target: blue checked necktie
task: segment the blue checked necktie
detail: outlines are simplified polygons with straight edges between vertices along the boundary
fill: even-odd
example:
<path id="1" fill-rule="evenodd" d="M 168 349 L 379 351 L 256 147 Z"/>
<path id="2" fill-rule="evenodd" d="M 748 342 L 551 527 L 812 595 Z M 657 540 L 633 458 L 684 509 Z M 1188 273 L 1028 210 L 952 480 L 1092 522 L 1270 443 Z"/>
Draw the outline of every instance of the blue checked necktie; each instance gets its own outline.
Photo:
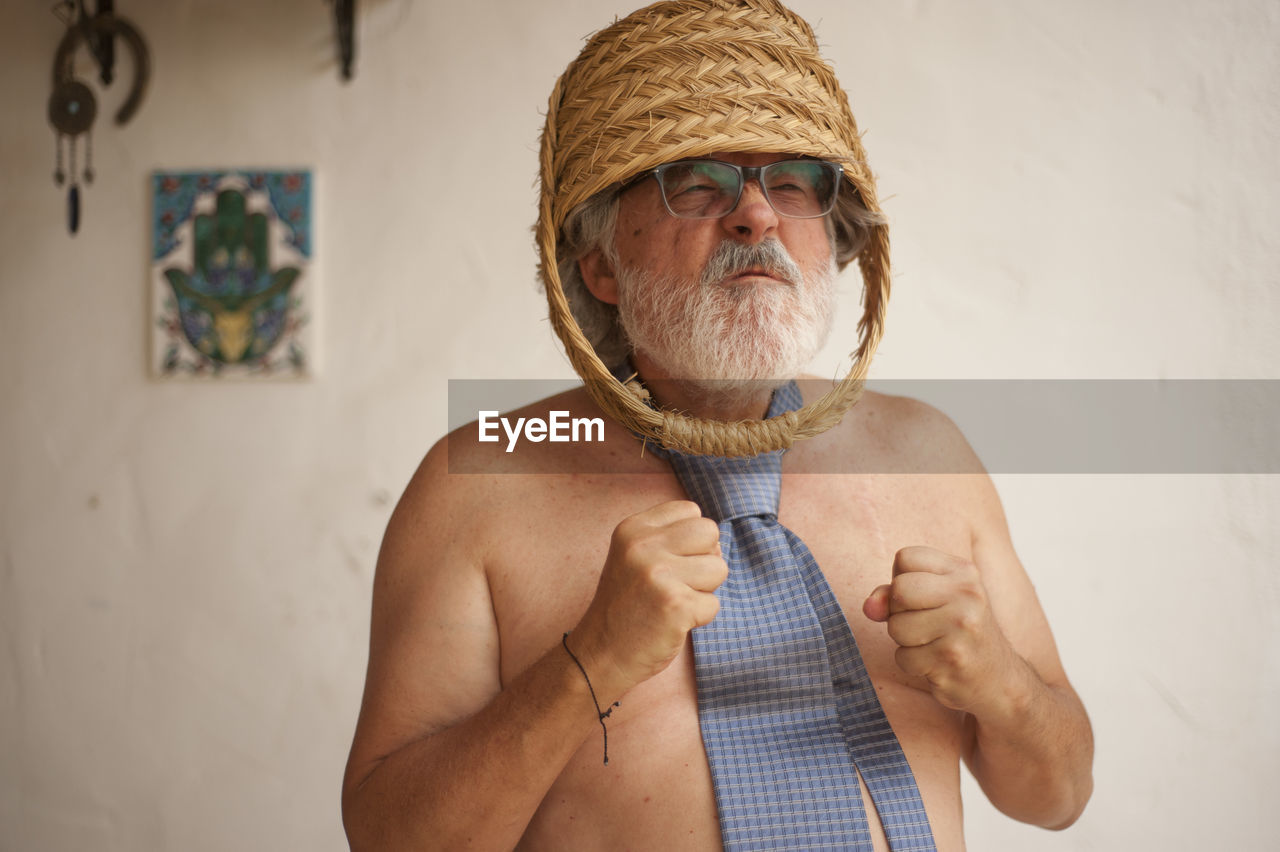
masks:
<path id="1" fill-rule="evenodd" d="M 692 631 L 700 724 L 711 767 L 725 850 L 832 849 L 872 852 L 872 842 L 857 779 L 861 772 L 894 852 L 935 849 L 928 820 L 911 770 L 880 705 L 848 623 L 810 551 L 794 533 L 778 523 L 782 450 L 745 459 L 689 455 L 662 450 L 690 498 L 719 524 L 722 550 L 730 574 L 717 593 L 722 607 L 712 623 Z M 800 392 L 793 381 L 775 392 L 768 417 L 800 407 Z"/>

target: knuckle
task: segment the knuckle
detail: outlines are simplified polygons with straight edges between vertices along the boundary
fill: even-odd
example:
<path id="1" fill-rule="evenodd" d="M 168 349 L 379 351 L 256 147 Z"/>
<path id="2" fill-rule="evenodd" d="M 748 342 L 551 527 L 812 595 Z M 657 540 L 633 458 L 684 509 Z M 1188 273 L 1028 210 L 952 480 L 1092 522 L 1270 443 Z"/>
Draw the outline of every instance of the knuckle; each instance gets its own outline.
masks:
<path id="1" fill-rule="evenodd" d="M 624 520 L 615 528 L 611 537 L 611 543 L 614 548 L 624 546 L 638 538 L 639 526 L 635 523 L 629 520 Z"/>
<path id="2" fill-rule="evenodd" d="M 930 552 L 930 548 L 918 545 L 911 545 L 900 548 L 895 554 L 895 563 L 907 565 L 916 564 Z"/>
<path id="3" fill-rule="evenodd" d="M 973 599 L 982 599 L 985 595 L 985 588 L 980 578 L 975 570 L 973 571 L 964 573 L 956 584 L 958 592 L 966 597 Z"/>
<path id="4" fill-rule="evenodd" d="M 680 591 L 670 585 L 662 585 L 656 591 L 656 602 L 658 609 L 666 619 L 677 617 L 683 613 L 686 608 L 685 600 L 686 596 L 680 593 Z"/>
<path id="5" fill-rule="evenodd" d="M 980 631 L 982 624 L 981 614 L 975 609 L 967 608 L 969 609 L 962 609 L 956 616 L 956 628 L 963 633 L 970 634 L 975 634 Z"/>
<path id="6" fill-rule="evenodd" d="M 647 526 L 647 512 L 638 512 L 624 517 L 616 526 L 615 531 L 619 532 L 636 530 Z"/>
<path id="7" fill-rule="evenodd" d="M 720 611 L 721 605 L 719 599 L 713 595 L 708 595 L 708 601 L 706 604 L 706 617 L 703 623 L 708 622 L 716 617 Z"/>
<path id="8" fill-rule="evenodd" d="M 650 548 L 648 543 L 644 538 L 636 537 L 625 537 L 615 542 L 615 548 L 620 558 L 629 564 L 641 564 L 645 562 Z"/>
<path id="9" fill-rule="evenodd" d="M 673 501 L 673 505 L 677 509 L 677 513 L 683 518 L 696 517 L 701 517 L 701 509 L 698 504 L 690 500 L 681 500 Z"/>
<path id="10" fill-rule="evenodd" d="M 955 670 L 964 666 L 967 656 L 962 646 L 958 642 L 945 640 L 938 643 L 938 647 L 936 653 L 940 663 L 948 669 Z"/>

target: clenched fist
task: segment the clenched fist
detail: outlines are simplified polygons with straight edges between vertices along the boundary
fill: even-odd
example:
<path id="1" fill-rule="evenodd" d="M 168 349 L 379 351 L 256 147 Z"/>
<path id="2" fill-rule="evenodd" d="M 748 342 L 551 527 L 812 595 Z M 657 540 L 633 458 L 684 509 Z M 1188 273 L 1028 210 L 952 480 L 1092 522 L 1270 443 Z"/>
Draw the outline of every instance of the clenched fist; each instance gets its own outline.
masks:
<path id="1" fill-rule="evenodd" d="M 895 656 L 898 665 L 906 674 L 927 680 L 930 692 L 946 707 L 977 714 L 1003 700 L 1002 688 L 1025 665 L 1002 632 L 992 611 L 985 586 L 974 563 L 928 547 L 917 546 L 900 549 L 894 558 L 892 583 L 877 587 L 863 604 L 864 614 L 873 621 L 887 623 L 888 633 L 898 646 Z"/>
<path id="2" fill-rule="evenodd" d="M 702 516 L 696 503 L 671 500 L 629 517 L 616 526 L 593 601 L 569 638 L 575 652 L 609 701 L 665 669 L 682 649 L 689 631 L 713 620 L 720 607 L 714 592 L 728 575 L 728 568 L 720 553 L 718 524 Z"/>

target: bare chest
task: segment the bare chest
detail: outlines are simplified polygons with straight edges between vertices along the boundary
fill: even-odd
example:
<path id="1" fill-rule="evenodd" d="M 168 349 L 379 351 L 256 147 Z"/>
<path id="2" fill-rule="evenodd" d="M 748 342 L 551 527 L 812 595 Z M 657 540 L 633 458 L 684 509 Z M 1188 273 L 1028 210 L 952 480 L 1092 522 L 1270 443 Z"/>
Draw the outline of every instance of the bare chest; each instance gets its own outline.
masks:
<path id="1" fill-rule="evenodd" d="M 938 510 L 946 495 L 932 494 L 908 477 L 787 475 L 784 479 L 779 518 L 808 544 L 843 609 L 890 719 L 920 776 L 921 790 L 958 811 L 959 719 L 912 685 L 893 663 L 894 645 L 883 628 L 862 616 L 861 604 L 875 587 L 890 580 L 895 550 L 912 544 L 927 544 L 961 556 L 969 556 L 968 533 Z M 590 737 L 545 799 L 525 841 L 530 849 L 554 837 L 551 848 L 615 848 L 621 830 L 641 848 L 700 849 L 720 848 L 714 799 L 698 728 L 692 656 L 688 648 L 665 672 L 630 691 L 609 722 L 610 766 L 602 765 L 602 738 Z M 502 676 L 507 682 L 554 645 L 577 622 L 591 601 L 614 527 L 627 516 L 661 502 L 686 496 L 672 476 L 558 477 L 554 488 L 532 488 L 511 498 L 523 510 L 490 549 L 488 572 L 501 639 Z"/>
<path id="2" fill-rule="evenodd" d="M 539 477 L 540 482 L 520 481 L 506 503 L 519 511 L 502 517 L 488 545 L 487 572 L 502 640 L 503 679 L 509 679 L 532 662 L 578 620 L 590 602 L 615 526 L 628 516 L 667 500 L 687 499 L 673 476 Z M 875 587 L 891 580 L 894 553 L 908 545 L 928 545 L 964 558 L 970 556 L 969 530 L 946 509 L 946 497 L 920 477 L 785 474 L 778 519 L 803 539 L 816 558 L 844 610 L 859 642 L 867 626 L 861 616 L 861 603 Z"/>

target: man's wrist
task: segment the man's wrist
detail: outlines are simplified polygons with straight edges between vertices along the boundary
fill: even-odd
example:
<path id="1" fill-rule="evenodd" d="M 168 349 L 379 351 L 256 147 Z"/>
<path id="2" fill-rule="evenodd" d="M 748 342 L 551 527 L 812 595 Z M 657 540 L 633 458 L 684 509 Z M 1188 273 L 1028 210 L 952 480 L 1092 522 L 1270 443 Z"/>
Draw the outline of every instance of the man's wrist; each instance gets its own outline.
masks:
<path id="1" fill-rule="evenodd" d="M 1036 704 L 1045 698 L 1048 688 L 1033 667 L 1021 656 L 1012 651 L 1007 675 L 999 680 L 988 700 L 969 711 L 978 724 L 979 734 L 995 734 L 1002 737 L 1015 736 L 1034 724 Z"/>
<path id="2" fill-rule="evenodd" d="M 618 701 L 614 701 L 602 707 L 597 693 L 586 669 L 570 647 L 568 642 L 570 634 L 567 632 L 562 635 L 562 646 L 574 664 L 581 673 L 587 688 L 603 733 L 603 764 L 608 766 L 608 733 L 606 719 L 612 715 L 614 708 L 621 706 Z"/>

